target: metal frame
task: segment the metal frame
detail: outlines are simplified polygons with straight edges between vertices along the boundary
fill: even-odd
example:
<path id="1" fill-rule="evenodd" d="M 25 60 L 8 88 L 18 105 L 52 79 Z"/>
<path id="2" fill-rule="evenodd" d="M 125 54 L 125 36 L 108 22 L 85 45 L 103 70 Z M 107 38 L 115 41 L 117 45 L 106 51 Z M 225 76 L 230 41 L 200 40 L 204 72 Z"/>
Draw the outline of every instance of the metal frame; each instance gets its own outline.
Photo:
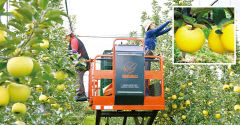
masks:
<path id="1" fill-rule="evenodd" d="M 144 99 L 144 104 L 142 105 L 114 105 L 115 93 L 115 64 L 115 45 L 116 41 L 121 40 L 131 40 L 138 41 L 142 42 L 143 49 L 144 51 L 144 43 L 141 39 L 133 38 L 119 38 L 114 40 L 113 45 L 113 55 L 98 55 L 93 59 L 90 60 L 89 81 L 88 93 L 89 95 L 89 104 L 92 108 L 93 110 L 97 110 L 96 125 L 99 125 L 101 116 L 102 117 L 124 117 L 124 119 L 123 123 L 126 123 L 127 119 L 127 117 L 136 117 L 135 120 L 136 122 L 137 116 L 150 116 L 151 120 L 147 123 L 149 124 L 153 122 L 155 118 L 158 111 L 159 110 L 165 110 L 164 88 L 164 80 L 163 63 L 164 61 L 162 57 L 156 56 L 145 56 L 145 58 L 151 58 L 155 61 L 158 61 L 160 69 L 158 71 L 146 70 L 145 69 L 144 79 L 150 79 L 159 79 L 161 82 L 161 96 L 145 96 Z M 112 79 L 112 95 L 110 96 L 100 96 L 100 85 L 99 81 L 102 79 Z M 111 57 L 112 59 L 113 66 L 112 70 L 100 70 L 96 69 L 96 61 L 102 57 Z M 153 111 L 135 111 L 133 110 L 151 110 Z M 133 111 L 127 111 L 123 112 L 118 110 L 131 110 Z M 149 81 L 148 86 L 151 85 Z M 107 111 L 102 111 L 102 110 L 106 110 Z"/>
<path id="2" fill-rule="evenodd" d="M 96 115 L 96 125 L 99 125 L 100 123 L 101 116 L 102 117 L 124 117 L 123 121 L 123 125 L 126 125 L 127 119 L 127 117 L 134 117 L 135 119 L 135 123 L 138 124 L 144 125 L 144 123 L 143 119 L 141 123 L 140 124 L 138 119 L 137 117 L 142 117 L 142 118 L 146 117 L 150 117 L 147 122 L 147 125 L 152 125 L 153 122 L 158 112 L 158 110 L 148 111 L 134 111 L 136 110 L 128 111 L 105 111 L 97 110 Z"/>

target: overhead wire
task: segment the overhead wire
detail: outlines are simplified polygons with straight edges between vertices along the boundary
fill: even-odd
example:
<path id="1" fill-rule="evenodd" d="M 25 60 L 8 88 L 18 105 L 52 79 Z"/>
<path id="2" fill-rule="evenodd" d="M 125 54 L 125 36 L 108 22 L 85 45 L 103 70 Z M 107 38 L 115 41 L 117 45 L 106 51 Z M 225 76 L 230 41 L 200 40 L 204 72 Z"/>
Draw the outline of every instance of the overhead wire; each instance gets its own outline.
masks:
<path id="1" fill-rule="evenodd" d="M 70 27 L 70 29 L 73 33 L 72 22 L 70 16 L 69 18 L 69 14 L 68 7 L 67 0 L 65 0 L 65 3 L 67 15 L 69 21 Z"/>
<path id="2" fill-rule="evenodd" d="M 128 38 L 131 36 L 124 36 L 126 35 L 120 36 L 115 36 L 117 35 L 111 36 L 101 36 L 91 35 L 93 36 L 87 35 L 81 35 L 83 36 L 79 35 L 78 36 L 78 37 L 82 37 L 95 38 Z M 65 0 L 65 5 L 66 11 L 70 26 L 70 29 L 73 33 L 72 23 L 71 19 L 69 15 L 68 5 L 67 0 Z M 141 36 L 133 36 L 135 37 L 130 37 L 133 38 L 145 38 Z"/>

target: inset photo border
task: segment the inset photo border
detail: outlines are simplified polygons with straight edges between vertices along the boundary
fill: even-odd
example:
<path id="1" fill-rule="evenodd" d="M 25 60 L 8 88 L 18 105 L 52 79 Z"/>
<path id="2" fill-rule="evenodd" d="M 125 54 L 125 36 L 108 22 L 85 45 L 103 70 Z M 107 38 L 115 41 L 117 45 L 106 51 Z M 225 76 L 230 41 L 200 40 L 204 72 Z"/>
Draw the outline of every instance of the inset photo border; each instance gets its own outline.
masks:
<path id="1" fill-rule="evenodd" d="M 174 24 L 173 26 L 174 30 L 173 41 L 172 45 L 173 45 L 172 51 L 173 57 L 173 64 L 217 64 L 221 64 L 225 65 L 232 64 L 236 64 L 236 26 L 235 7 L 200 7 L 178 6 L 173 6 L 173 15 L 174 13 L 173 20 Z"/>

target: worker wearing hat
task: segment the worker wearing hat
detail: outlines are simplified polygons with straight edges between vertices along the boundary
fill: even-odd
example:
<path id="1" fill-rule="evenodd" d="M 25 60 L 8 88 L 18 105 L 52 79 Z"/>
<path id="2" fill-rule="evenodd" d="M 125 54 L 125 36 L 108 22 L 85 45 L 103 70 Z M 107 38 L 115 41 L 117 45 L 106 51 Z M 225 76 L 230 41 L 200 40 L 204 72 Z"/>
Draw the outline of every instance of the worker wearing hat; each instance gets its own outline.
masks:
<path id="1" fill-rule="evenodd" d="M 85 47 L 82 41 L 75 36 L 71 31 L 66 31 L 66 38 L 68 42 L 69 40 L 69 50 L 73 52 L 71 53 L 76 53 L 80 54 L 80 58 L 82 58 L 86 60 L 89 60 L 89 57 Z M 89 70 L 90 66 L 89 62 L 88 64 L 87 62 L 86 65 L 80 64 L 77 65 L 78 80 L 76 84 L 81 86 L 75 91 L 77 91 L 77 95 L 75 97 L 75 101 L 87 101 L 88 98 L 86 97 L 84 85 L 83 80 L 84 73 L 88 70 Z"/>
<path id="2" fill-rule="evenodd" d="M 169 21 L 168 21 L 162 25 L 156 28 L 155 27 L 152 21 L 148 20 L 146 20 L 143 24 L 143 25 L 145 32 L 145 39 L 144 43 L 146 55 L 153 55 L 152 50 L 154 50 L 156 46 L 157 41 L 156 37 L 157 37 L 166 33 L 172 29 L 170 28 L 163 29 L 171 22 Z"/>
<path id="3" fill-rule="evenodd" d="M 145 32 L 145 38 L 144 42 L 145 50 L 145 55 L 153 55 L 153 52 L 151 51 L 155 50 L 156 45 L 157 41 L 157 37 L 166 33 L 170 31 L 172 29 L 170 28 L 163 29 L 171 22 L 169 21 L 168 21 L 162 25 L 156 28 L 155 27 L 152 21 L 148 20 L 146 20 L 143 24 L 143 25 Z M 151 68 L 151 61 L 148 60 L 152 58 L 145 58 L 146 62 L 145 60 L 145 70 L 150 70 Z M 146 78 L 145 83 L 145 95 L 148 96 L 148 89 L 147 85 L 148 81 Z"/>

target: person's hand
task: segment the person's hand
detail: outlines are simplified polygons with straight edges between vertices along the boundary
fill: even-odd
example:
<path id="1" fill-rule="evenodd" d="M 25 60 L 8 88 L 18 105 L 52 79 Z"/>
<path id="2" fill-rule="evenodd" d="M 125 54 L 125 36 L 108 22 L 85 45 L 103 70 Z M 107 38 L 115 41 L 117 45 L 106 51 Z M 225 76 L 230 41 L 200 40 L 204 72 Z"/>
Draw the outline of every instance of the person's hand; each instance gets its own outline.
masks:
<path id="1" fill-rule="evenodd" d="M 73 53 L 77 53 L 77 51 L 76 50 L 72 50 Z"/>

